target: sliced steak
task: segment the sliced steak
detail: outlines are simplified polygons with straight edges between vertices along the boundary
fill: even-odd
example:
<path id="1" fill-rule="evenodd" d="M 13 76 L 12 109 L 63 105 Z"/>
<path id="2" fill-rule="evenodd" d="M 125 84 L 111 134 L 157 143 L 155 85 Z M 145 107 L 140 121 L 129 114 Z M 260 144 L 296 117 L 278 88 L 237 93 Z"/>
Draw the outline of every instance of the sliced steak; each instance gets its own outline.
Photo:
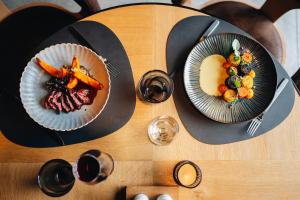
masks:
<path id="1" fill-rule="evenodd" d="M 76 93 L 77 97 L 84 103 L 82 104 L 88 105 L 92 103 L 92 99 L 89 97 L 90 91 L 87 89 L 79 89 Z"/>
<path id="2" fill-rule="evenodd" d="M 61 112 L 62 110 L 62 106 L 60 100 L 61 95 L 62 97 L 62 92 L 56 92 L 53 97 L 53 100 L 52 101 L 55 106 L 56 106 L 58 111 Z"/>
<path id="3" fill-rule="evenodd" d="M 72 112 L 73 110 L 74 112 L 75 108 L 68 95 L 64 95 L 65 102 L 69 107 Z"/>
<path id="4" fill-rule="evenodd" d="M 53 104 L 53 99 L 56 93 L 55 91 L 52 91 L 48 96 L 46 99 L 47 103 L 51 109 L 56 110 L 58 110 L 56 106 L 56 105 Z"/>
<path id="5" fill-rule="evenodd" d="M 70 90 L 69 93 L 71 101 L 73 102 L 77 110 L 78 109 L 79 110 L 82 106 L 83 105 L 81 101 L 76 97 L 76 91 L 74 90 Z"/>
<path id="6" fill-rule="evenodd" d="M 48 101 L 47 97 L 48 99 L 48 95 L 44 100 L 43 104 L 46 109 L 51 109 L 50 105 L 49 105 Z"/>
<path id="7" fill-rule="evenodd" d="M 65 101 L 64 96 L 65 95 L 61 95 L 60 98 L 60 100 L 63 110 L 67 113 L 71 111 L 70 107 L 69 107 Z"/>

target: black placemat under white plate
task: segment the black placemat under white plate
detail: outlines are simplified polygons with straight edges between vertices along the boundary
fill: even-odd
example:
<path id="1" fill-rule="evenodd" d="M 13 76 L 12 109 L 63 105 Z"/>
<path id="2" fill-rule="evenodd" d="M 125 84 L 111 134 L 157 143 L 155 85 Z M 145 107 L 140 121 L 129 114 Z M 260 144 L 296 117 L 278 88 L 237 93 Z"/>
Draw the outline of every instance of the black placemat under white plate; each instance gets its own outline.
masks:
<path id="1" fill-rule="evenodd" d="M 129 120 L 134 112 L 136 100 L 134 82 L 131 67 L 126 53 L 121 43 L 115 34 L 107 27 L 98 23 L 90 21 L 85 21 L 76 23 L 70 26 L 75 27 L 89 43 L 93 44 L 94 49 L 105 58 L 119 70 L 120 74 L 116 77 L 111 76 L 111 90 L 108 102 L 105 108 L 102 112 L 93 122 L 82 128 L 73 131 L 61 132 L 55 132 L 42 127 L 33 121 L 25 111 L 20 101 L 13 98 L 11 94 L 19 97 L 18 83 L 11 83 L 10 76 L 18 76 L 18 81 L 25 66 L 13 66 L 6 70 L 5 81 L 5 86 L 1 85 L 9 95 L 2 92 L 0 98 L 0 128 L 4 135 L 11 141 L 17 144 L 30 147 L 51 147 L 60 146 L 61 142 L 57 136 L 58 133 L 66 144 L 73 144 L 87 141 L 99 138 L 114 132 L 126 124 Z M 30 57 L 24 55 L 24 59 L 27 63 L 31 57 L 43 49 L 54 44 L 63 43 L 75 43 L 80 44 L 79 40 L 70 31 L 69 27 L 66 27 L 59 31 L 43 42 L 35 49 L 30 53 Z"/>
<path id="2" fill-rule="evenodd" d="M 195 139 L 208 144 L 225 144 L 245 140 L 252 137 L 245 133 L 250 123 L 251 122 L 247 122 L 236 124 L 225 124 L 214 121 L 206 117 L 195 108 L 189 99 L 184 88 L 183 81 L 183 69 L 187 58 L 190 52 L 198 41 L 201 35 L 212 22 L 216 18 L 205 16 L 196 16 L 192 17 L 186 18 L 176 24 L 170 32 L 167 43 L 167 65 L 168 73 L 172 73 L 174 70 L 178 69 L 174 77 L 175 89 L 173 95 L 174 101 L 180 118 L 184 126 Z M 269 111 L 265 114 L 263 123 L 258 129 L 253 137 L 261 135 L 272 129 L 281 123 L 288 115 L 293 108 L 295 96 L 291 79 L 289 83 Z M 234 26 L 224 21 L 220 20 L 220 24 L 213 34 L 224 33 L 236 33 L 247 36 L 251 38 L 248 34 Z M 280 64 L 273 58 L 276 67 L 278 84 L 283 78 L 289 78 L 289 76 Z"/>

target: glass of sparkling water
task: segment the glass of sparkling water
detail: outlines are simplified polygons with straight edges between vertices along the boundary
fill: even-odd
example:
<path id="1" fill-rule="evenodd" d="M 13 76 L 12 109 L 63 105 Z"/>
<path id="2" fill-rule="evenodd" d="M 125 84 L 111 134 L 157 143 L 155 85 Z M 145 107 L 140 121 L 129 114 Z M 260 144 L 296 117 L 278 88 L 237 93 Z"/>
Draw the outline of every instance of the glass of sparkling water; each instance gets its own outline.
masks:
<path id="1" fill-rule="evenodd" d="M 166 115 L 155 118 L 148 127 L 148 134 L 149 138 L 154 144 L 159 145 L 165 145 L 170 144 L 175 136 L 179 131 L 179 126 L 176 120 L 173 118 L 169 116 L 164 116 Z"/>

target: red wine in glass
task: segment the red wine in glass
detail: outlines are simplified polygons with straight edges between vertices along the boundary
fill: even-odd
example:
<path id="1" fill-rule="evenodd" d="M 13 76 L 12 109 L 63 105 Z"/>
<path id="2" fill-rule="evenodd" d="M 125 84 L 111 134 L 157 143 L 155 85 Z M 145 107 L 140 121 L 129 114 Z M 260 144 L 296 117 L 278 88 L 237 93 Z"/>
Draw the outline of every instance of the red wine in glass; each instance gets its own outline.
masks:
<path id="1" fill-rule="evenodd" d="M 82 154 L 73 168 L 73 172 L 78 179 L 89 184 L 95 184 L 100 182 L 104 180 L 113 172 L 114 166 L 114 162 L 112 158 L 109 154 L 102 152 L 98 150 L 90 150 Z"/>

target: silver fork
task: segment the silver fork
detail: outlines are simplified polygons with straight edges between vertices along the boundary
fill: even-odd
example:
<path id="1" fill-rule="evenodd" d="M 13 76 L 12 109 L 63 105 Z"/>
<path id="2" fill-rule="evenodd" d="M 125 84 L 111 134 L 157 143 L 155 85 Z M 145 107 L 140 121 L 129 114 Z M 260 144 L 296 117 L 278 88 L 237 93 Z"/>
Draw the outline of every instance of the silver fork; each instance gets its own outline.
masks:
<path id="1" fill-rule="evenodd" d="M 247 130 L 247 134 L 250 134 L 248 135 L 253 136 L 258 128 L 261 124 L 262 123 L 264 114 L 268 112 L 272 105 L 281 93 L 287 84 L 289 80 L 286 78 L 285 77 L 278 87 L 276 91 L 273 99 L 270 104 L 262 114 L 252 120 Z"/>
<path id="2" fill-rule="evenodd" d="M 116 66 L 112 64 L 108 61 L 106 60 L 108 59 L 104 58 L 104 62 L 106 65 L 108 69 L 108 70 L 113 77 L 116 78 L 117 78 L 120 73 L 120 72 Z"/>
<path id="3" fill-rule="evenodd" d="M 101 54 L 101 53 L 97 51 L 97 49 L 93 47 L 93 44 L 87 41 L 80 32 L 79 30 L 72 26 L 70 26 L 69 29 L 71 32 L 76 38 L 80 43 L 87 47 L 91 49 L 98 54 L 102 55 Z M 103 58 L 106 65 L 110 74 L 111 75 L 115 78 L 117 78 L 120 73 L 120 71 L 116 66 L 111 63 L 105 58 Z"/>

